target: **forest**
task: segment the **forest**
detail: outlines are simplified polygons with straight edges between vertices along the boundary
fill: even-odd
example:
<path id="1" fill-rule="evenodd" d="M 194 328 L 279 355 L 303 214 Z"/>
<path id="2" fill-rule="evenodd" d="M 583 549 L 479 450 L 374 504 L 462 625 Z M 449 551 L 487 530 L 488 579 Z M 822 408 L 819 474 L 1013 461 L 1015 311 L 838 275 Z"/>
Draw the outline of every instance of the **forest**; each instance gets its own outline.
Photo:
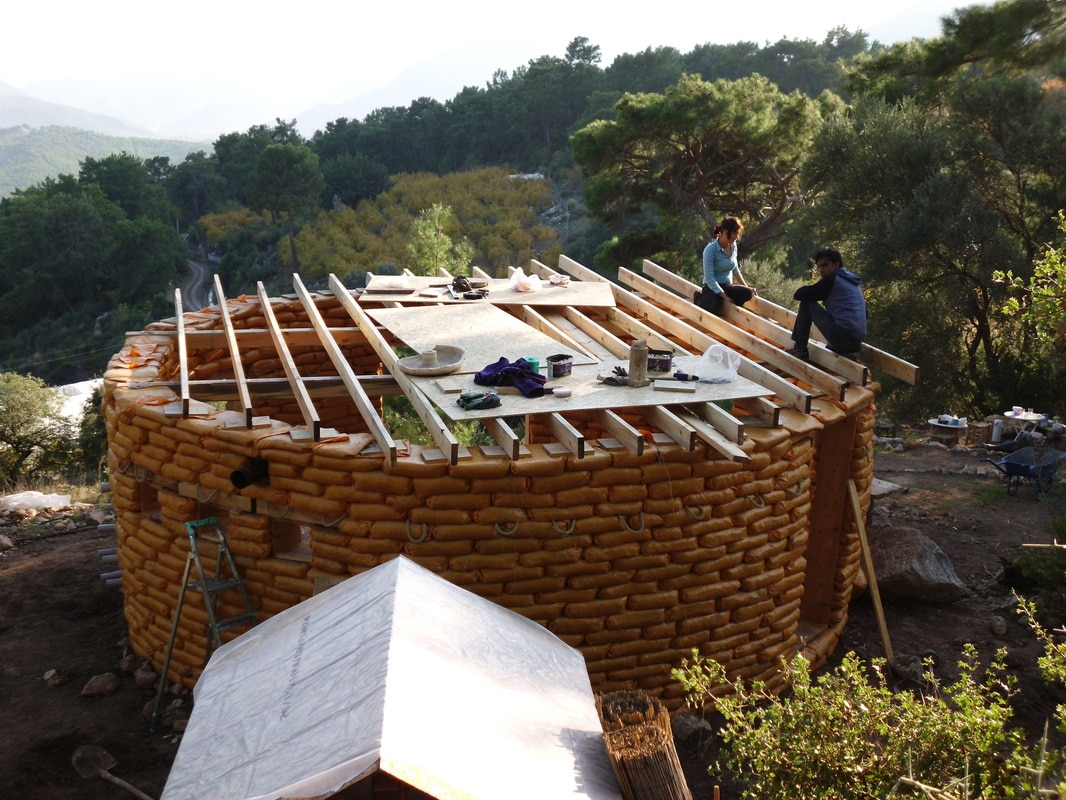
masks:
<path id="1" fill-rule="evenodd" d="M 35 375 L 54 385 L 98 376 L 126 332 L 173 313 L 173 290 L 185 280 L 188 259 L 202 261 L 221 277 L 228 293 L 288 290 L 288 274 L 298 270 L 311 286 L 333 273 L 355 287 L 370 273 L 478 266 L 498 275 L 535 257 L 550 264 L 562 252 L 609 277 L 647 257 L 692 279 L 699 274 L 698 252 L 718 218 L 735 213 L 745 225 L 740 254 L 745 273 L 768 298 L 791 305 L 791 288 L 810 278 L 810 256 L 819 246 L 834 245 L 863 280 L 870 309 L 870 342 L 922 366 L 922 384 L 915 389 L 885 381 L 881 405 L 902 419 L 950 412 L 977 417 L 1021 402 L 1054 414 L 1066 414 L 1062 245 L 1066 187 L 1066 67 L 1063 2 L 1005 0 L 959 10 L 943 21 L 942 36 L 885 46 L 844 28 L 831 29 L 823 39 L 699 46 L 687 53 L 656 46 L 601 66 L 598 46 L 576 37 L 561 56 L 546 55 L 441 102 L 428 98 L 373 111 L 362 120 L 336 119 L 307 139 L 286 119 L 227 134 L 179 162 L 120 153 L 81 161 L 77 174 L 63 174 L 0 199 L 0 371 Z"/>

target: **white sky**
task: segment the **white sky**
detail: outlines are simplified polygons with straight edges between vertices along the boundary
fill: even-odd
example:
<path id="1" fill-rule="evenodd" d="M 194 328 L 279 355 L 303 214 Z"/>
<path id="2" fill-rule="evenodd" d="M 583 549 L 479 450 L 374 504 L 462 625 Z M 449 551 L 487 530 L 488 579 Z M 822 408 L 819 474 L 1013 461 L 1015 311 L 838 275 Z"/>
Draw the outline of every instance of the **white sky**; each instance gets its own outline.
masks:
<path id="1" fill-rule="evenodd" d="M 749 40 L 761 45 L 783 37 L 820 39 L 835 25 L 861 29 L 882 42 L 939 35 L 938 18 L 967 3 L 950 0 L 863 2 L 859 0 L 758 0 L 746 3 L 678 2 L 633 4 L 627 12 L 618 4 L 549 0 L 519 4 L 484 0 L 374 2 L 206 0 L 165 3 L 141 0 L 103 0 L 97 3 L 66 0 L 24 0 L 8 4 L 0 40 L 0 79 L 19 89 L 34 80 L 105 79 L 131 76 L 208 78 L 237 87 L 260 87 L 279 101 L 299 93 L 303 103 L 314 102 L 338 91 L 358 93 L 384 86 L 412 64 L 432 56 L 454 55 L 457 71 L 464 54 L 488 53 L 508 72 L 540 54 L 563 55 L 567 42 L 580 35 L 601 46 L 604 68 L 621 52 L 637 52 L 650 46 L 671 45 L 684 52 L 701 43 Z M 483 85 L 492 75 L 480 73 L 466 82 Z M 314 86 L 316 97 L 308 97 L 308 85 Z"/>

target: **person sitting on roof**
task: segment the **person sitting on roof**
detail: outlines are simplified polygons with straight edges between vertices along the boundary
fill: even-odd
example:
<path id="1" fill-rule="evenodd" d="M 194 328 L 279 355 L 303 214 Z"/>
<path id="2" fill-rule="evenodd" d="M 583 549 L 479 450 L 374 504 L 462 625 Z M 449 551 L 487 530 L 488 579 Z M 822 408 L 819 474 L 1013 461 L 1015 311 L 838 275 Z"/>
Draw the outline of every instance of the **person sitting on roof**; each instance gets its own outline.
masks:
<path id="1" fill-rule="evenodd" d="M 812 322 L 826 338 L 830 350 L 852 359 L 857 359 L 866 335 L 867 310 L 859 276 L 844 269 L 840 252 L 826 247 L 815 254 L 814 259 L 820 278 L 816 283 L 800 287 L 793 295 L 800 303 L 791 337 L 795 344 L 788 353 L 804 360 L 809 358 L 808 344 Z"/>
<path id="2" fill-rule="evenodd" d="M 740 271 L 737 253 L 739 239 L 744 227 L 735 216 L 727 216 L 713 230 L 715 238 L 704 248 L 702 255 L 704 273 L 702 290 L 696 294 L 694 299 L 699 306 L 721 317 L 723 304 L 727 299 L 737 305 L 745 305 L 757 292 L 746 284 Z"/>

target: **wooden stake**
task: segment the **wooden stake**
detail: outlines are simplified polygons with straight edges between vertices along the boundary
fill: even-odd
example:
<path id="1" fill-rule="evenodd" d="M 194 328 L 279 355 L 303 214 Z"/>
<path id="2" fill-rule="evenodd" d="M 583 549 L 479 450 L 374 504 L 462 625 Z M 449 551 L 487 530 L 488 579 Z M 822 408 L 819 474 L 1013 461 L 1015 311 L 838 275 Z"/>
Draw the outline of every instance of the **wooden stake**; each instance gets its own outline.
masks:
<path id="1" fill-rule="evenodd" d="M 849 479 L 848 488 L 852 512 L 859 532 L 863 556 L 873 600 L 876 615 L 886 658 L 890 663 L 893 659 L 893 654 L 874 569 L 872 555 L 870 550 L 856 487 L 853 479 Z"/>

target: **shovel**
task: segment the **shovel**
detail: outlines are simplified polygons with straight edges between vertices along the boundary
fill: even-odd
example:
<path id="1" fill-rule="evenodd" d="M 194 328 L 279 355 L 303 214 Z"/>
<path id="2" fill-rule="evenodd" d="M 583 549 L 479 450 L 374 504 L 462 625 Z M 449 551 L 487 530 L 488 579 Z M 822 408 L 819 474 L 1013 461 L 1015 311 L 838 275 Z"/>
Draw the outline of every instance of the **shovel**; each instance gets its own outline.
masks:
<path id="1" fill-rule="evenodd" d="M 117 763 L 113 756 L 100 746 L 94 745 L 84 745 L 77 748 L 73 754 L 71 760 L 72 765 L 81 777 L 99 776 L 124 789 L 142 800 L 154 800 L 154 799 L 122 779 L 111 774 L 108 770 L 114 767 Z"/>

